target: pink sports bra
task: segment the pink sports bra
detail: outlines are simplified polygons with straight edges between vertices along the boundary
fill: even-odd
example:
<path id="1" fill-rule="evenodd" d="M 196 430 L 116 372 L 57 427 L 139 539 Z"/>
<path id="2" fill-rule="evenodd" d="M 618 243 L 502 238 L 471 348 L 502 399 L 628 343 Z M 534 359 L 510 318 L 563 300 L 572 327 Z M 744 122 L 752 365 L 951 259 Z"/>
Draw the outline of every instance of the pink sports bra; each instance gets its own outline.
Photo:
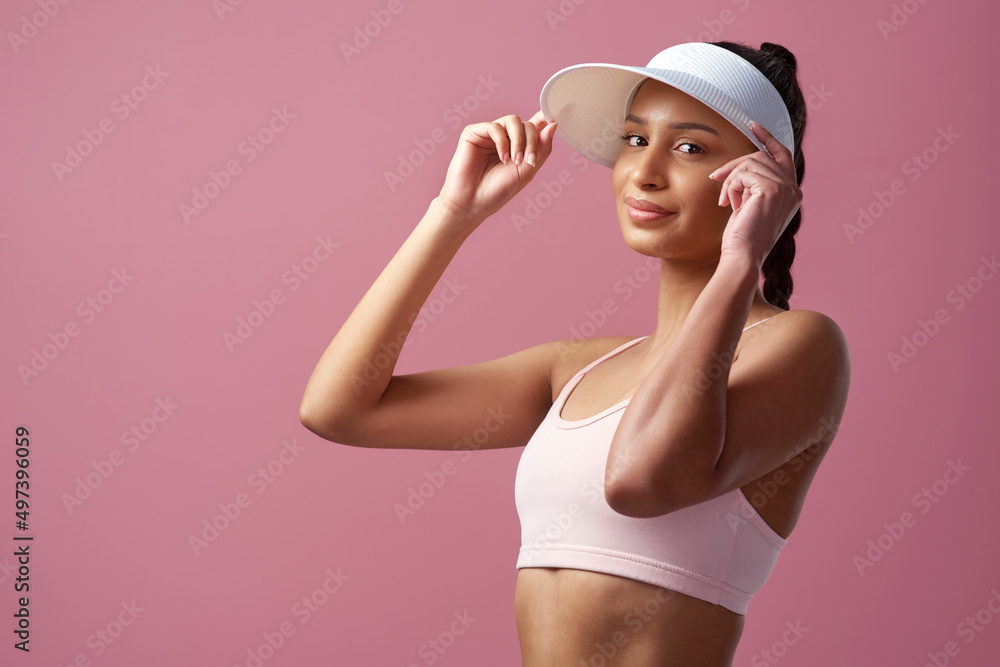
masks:
<path id="1" fill-rule="evenodd" d="M 605 573 L 650 583 L 722 606 L 738 614 L 745 614 L 750 600 L 767 580 L 786 541 L 760 517 L 739 488 L 710 500 L 655 518 L 634 518 L 616 513 L 605 501 L 603 483 L 611 442 L 629 398 L 584 420 L 566 421 L 560 415 L 566 399 L 586 373 L 601 363 L 647 337 L 631 340 L 583 368 L 567 383 L 523 451 L 515 477 L 515 503 L 521 523 L 522 543 L 515 567 L 573 568 Z"/>

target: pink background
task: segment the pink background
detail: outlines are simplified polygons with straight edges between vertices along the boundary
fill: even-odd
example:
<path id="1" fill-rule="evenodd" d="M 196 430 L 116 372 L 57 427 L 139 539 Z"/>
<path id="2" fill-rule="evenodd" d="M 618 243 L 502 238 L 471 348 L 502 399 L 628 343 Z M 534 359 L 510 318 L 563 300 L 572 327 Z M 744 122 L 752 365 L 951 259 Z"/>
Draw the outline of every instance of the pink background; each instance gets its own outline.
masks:
<path id="1" fill-rule="evenodd" d="M 987 263 L 1000 249 L 990 175 L 999 148 L 995 123 L 998 10 L 993 2 L 722 0 L 689 3 L 529 0 L 482 5 L 463 0 L 376 2 L 242 2 L 219 14 L 223 0 L 171 2 L 16 0 L 3 3 L 0 265 L 3 293 L 0 599 L 3 665 L 252 665 L 262 643 L 267 665 L 511 665 L 520 659 L 512 605 L 520 534 L 512 487 L 520 449 L 474 453 L 361 450 L 322 441 L 299 425 L 297 411 L 306 380 L 327 343 L 408 234 L 439 187 L 462 124 L 536 111 L 539 89 L 553 72 L 580 61 L 643 64 L 668 44 L 699 39 L 779 42 L 795 52 L 812 109 L 793 307 L 821 310 L 841 324 L 852 346 L 853 383 L 844 423 L 771 580 L 752 602 L 736 665 L 891 665 L 992 665 L 1000 653 L 1000 621 L 987 606 L 1000 581 L 996 504 L 999 280 Z M 622 243 L 611 199 L 610 171 L 592 164 L 584 170 L 560 140 L 537 180 L 471 237 L 445 274 L 396 369 L 400 373 L 479 362 L 573 334 L 610 298 L 616 307 L 593 335 L 645 335 L 655 322 L 655 282 L 647 282 L 628 299 L 614 287 L 628 275 L 642 280 L 644 260 Z M 31 534 L 31 653 L 13 650 L 15 535 Z M 19 423 L 31 428 L 30 530 L 14 529 L 14 430 Z M 456 469 L 403 524 L 393 508 L 449 461 Z M 240 344 L 225 340 L 276 289 L 280 300 Z M 188 222 L 181 213 L 214 174 L 225 186 Z M 190 541 L 213 520 L 225 528 L 196 552 Z M 421 146 L 404 178 L 390 187 L 385 176 Z M 553 199 L 545 190 L 564 168 L 573 180 Z M 367 28 L 374 36 L 348 58 L 341 49 Z M 889 549 L 861 572 L 856 562 L 880 542 Z M 80 144 L 85 155 L 59 174 L 53 166 Z M 459 637 L 448 637 L 456 613 L 475 619 Z M 295 629 L 274 652 L 265 647 L 282 626 Z M 436 302 L 449 279 L 459 286 L 457 298 Z M 322 592 L 328 570 L 341 576 L 336 593 Z M 40 373 L 21 378 L 37 350 Z M 305 616 L 302 597 L 323 601 Z M 967 468 L 960 478 L 948 472 L 949 461 Z M 512 214 L 536 218 L 519 230 Z M 256 154 L 241 142 L 260 134 Z M 859 206 L 874 216 L 858 228 Z M 440 636 L 444 654 L 426 645 Z"/>

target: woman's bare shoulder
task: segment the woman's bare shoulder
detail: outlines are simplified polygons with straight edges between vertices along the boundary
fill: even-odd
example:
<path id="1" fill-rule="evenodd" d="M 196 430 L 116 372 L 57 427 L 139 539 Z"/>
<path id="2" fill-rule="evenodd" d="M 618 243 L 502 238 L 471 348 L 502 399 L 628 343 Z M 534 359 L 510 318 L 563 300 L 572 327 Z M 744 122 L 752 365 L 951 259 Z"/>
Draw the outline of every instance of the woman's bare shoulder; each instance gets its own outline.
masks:
<path id="1" fill-rule="evenodd" d="M 766 330 L 770 336 L 759 336 L 761 342 L 766 338 L 778 339 L 772 342 L 790 342 L 794 340 L 813 345 L 819 344 L 834 350 L 847 349 L 847 340 L 840 326 L 829 316 L 820 312 L 806 309 L 796 309 L 782 312 L 772 317 L 760 327 L 762 335 Z"/>
<path id="2" fill-rule="evenodd" d="M 746 331 L 740 341 L 737 357 L 744 364 L 754 364 L 761 368 L 770 368 L 777 372 L 795 369 L 802 370 L 812 369 L 843 381 L 850 376 L 850 354 L 846 336 L 838 324 L 830 317 L 817 311 L 797 309 L 779 313 L 765 322 Z"/>

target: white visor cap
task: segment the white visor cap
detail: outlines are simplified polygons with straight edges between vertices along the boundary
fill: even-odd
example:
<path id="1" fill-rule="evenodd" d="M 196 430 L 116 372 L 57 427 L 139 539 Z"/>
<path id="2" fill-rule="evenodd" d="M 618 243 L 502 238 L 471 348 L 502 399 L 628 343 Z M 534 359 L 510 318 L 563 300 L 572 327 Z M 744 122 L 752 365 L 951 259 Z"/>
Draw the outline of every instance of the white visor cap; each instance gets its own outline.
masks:
<path id="1" fill-rule="evenodd" d="M 600 63 L 579 64 L 560 70 L 545 83 L 540 96 L 540 107 L 547 121 L 558 121 L 557 133 L 577 152 L 604 166 L 613 167 L 623 145 L 620 139 L 627 111 L 640 84 L 647 78 L 655 79 L 676 88 L 702 102 L 728 120 L 762 150 L 767 150 L 751 131 L 750 122 L 757 121 L 794 155 L 794 137 L 789 114 L 779 92 L 755 66 L 729 50 L 709 43 L 696 42 L 676 45 L 660 52 L 644 68 Z"/>

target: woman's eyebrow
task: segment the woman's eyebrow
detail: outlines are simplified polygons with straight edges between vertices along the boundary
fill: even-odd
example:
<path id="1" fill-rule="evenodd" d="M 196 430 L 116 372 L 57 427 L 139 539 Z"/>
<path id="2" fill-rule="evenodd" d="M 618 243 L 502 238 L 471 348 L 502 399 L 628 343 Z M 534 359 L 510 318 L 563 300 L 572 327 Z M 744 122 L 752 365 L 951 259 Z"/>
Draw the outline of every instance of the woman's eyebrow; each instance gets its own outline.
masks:
<path id="1" fill-rule="evenodd" d="M 669 125 L 667 129 L 676 130 L 700 130 L 708 132 L 718 137 L 720 134 L 713 128 L 699 123 L 691 122 L 680 122 Z M 646 119 L 628 113 L 625 120 L 633 122 L 640 125 L 647 126 Z"/>

